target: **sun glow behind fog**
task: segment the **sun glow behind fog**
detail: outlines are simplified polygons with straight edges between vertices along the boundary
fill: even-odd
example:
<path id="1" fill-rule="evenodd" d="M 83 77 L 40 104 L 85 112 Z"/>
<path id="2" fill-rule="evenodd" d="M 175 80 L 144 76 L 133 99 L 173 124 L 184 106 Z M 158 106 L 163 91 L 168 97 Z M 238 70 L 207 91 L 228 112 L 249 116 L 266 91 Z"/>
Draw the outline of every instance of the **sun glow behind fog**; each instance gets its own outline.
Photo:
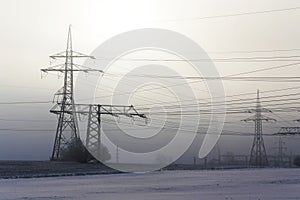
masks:
<path id="1" fill-rule="evenodd" d="M 111 37 L 122 32 L 143 27 L 154 18 L 151 16 L 157 16 L 154 8 L 151 1 L 129 0 L 131 1 L 88 1 L 88 3 L 84 4 L 76 2 L 72 2 L 73 6 L 78 12 L 72 14 L 75 23 L 71 22 L 73 26 L 75 31 L 82 36 L 77 38 L 85 38 L 86 42 L 93 41 L 94 48 L 96 44 L 98 44 Z"/>

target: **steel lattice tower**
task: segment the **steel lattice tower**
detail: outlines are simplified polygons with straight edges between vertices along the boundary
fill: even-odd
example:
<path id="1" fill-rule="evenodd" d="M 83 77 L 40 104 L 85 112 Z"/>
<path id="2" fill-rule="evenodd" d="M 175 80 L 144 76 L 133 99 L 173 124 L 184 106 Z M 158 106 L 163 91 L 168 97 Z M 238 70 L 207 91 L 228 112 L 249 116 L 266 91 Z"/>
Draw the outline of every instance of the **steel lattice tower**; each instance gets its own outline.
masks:
<path id="1" fill-rule="evenodd" d="M 141 114 L 136 111 L 134 107 L 135 106 L 111 105 L 90 104 L 88 105 L 80 104 L 76 104 L 77 108 L 78 108 L 76 112 L 80 114 L 88 115 L 87 129 L 86 140 L 86 147 L 92 155 L 97 157 L 98 159 L 101 158 L 102 149 L 101 142 L 101 115 L 109 115 L 117 117 L 120 116 L 124 116 L 132 118 L 137 117 L 145 119 L 147 119 L 145 115 L 146 114 Z"/>
<path id="2" fill-rule="evenodd" d="M 122 115 L 128 117 L 138 117 L 147 119 L 145 115 L 137 112 L 133 106 L 110 105 L 90 104 L 76 104 L 73 95 L 73 74 L 80 71 L 87 72 L 94 71 L 103 73 L 103 71 L 86 67 L 73 63 L 73 58 L 90 58 L 94 59 L 94 57 L 73 51 L 72 46 L 71 26 L 69 28 L 66 51 L 50 56 L 51 59 L 64 58 L 66 63 L 46 68 L 48 69 L 41 69 L 42 72 L 58 72 L 64 74 L 64 86 L 54 95 L 58 97 L 57 103 L 50 111 L 50 112 L 58 115 L 58 121 L 51 160 L 59 160 L 61 156 L 61 150 L 65 149 L 72 141 L 80 139 L 77 119 L 77 115 L 83 114 L 88 115 L 88 119 L 86 141 L 86 148 L 92 153 L 97 156 L 101 151 L 101 115 L 108 115 L 117 116 Z M 69 135 L 67 129 L 69 129 Z"/>
<path id="3" fill-rule="evenodd" d="M 268 162 L 267 155 L 264 143 L 263 134 L 263 121 L 276 121 L 275 119 L 267 117 L 262 115 L 262 112 L 272 112 L 269 110 L 261 107 L 259 94 L 259 90 L 257 90 L 256 108 L 248 111 L 251 113 L 253 112 L 256 114 L 252 117 L 248 118 L 242 121 L 248 122 L 249 121 L 254 121 L 255 125 L 254 134 L 254 138 L 253 143 L 251 149 L 249 164 L 251 165 L 258 166 L 267 166 Z"/>
<path id="4" fill-rule="evenodd" d="M 285 166 L 284 165 L 284 160 L 286 147 L 285 146 L 284 147 L 285 143 L 283 140 L 282 136 L 279 137 L 278 146 L 278 163 L 279 167 Z"/>
<path id="5" fill-rule="evenodd" d="M 59 97 L 57 103 L 50 111 L 50 112 L 58 115 L 58 121 L 53 149 L 52 153 L 51 160 L 59 160 L 61 155 L 61 150 L 65 148 L 73 140 L 78 140 L 79 138 L 77 119 L 73 93 L 74 73 L 76 71 L 85 71 L 83 72 L 92 71 L 100 71 L 98 70 L 94 70 L 89 68 L 81 69 L 79 65 L 73 63 L 73 58 L 94 58 L 89 56 L 73 51 L 72 46 L 71 25 L 69 28 L 67 40 L 67 46 L 66 51 L 50 56 L 50 59 L 54 59 L 61 58 L 65 59 L 65 63 L 60 65 L 52 66 L 46 69 L 41 69 L 42 72 L 59 72 L 64 74 L 64 84 L 62 88 L 54 95 Z M 70 132 L 67 134 L 67 130 Z"/>

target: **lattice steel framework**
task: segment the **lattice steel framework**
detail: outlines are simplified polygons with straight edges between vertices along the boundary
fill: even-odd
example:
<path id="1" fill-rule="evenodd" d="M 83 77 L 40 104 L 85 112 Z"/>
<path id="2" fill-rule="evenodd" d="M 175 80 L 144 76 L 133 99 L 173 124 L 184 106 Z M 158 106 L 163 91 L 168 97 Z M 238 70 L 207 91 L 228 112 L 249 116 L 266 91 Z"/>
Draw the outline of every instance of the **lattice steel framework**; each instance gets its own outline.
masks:
<path id="1" fill-rule="evenodd" d="M 64 86 L 54 95 L 58 98 L 57 103 L 50 111 L 50 112 L 58 115 L 58 121 L 53 149 L 52 153 L 51 160 L 59 160 L 61 155 L 61 150 L 66 148 L 69 143 L 74 140 L 78 140 L 79 138 L 77 119 L 75 114 L 76 110 L 75 106 L 75 102 L 73 94 L 74 72 L 83 71 L 83 72 L 96 71 L 102 71 L 84 67 L 73 63 L 73 58 L 93 58 L 93 57 L 77 52 L 73 51 L 72 46 L 71 25 L 69 28 L 67 40 L 67 46 L 66 51 L 50 56 L 50 59 L 56 59 L 61 58 L 65 59 L 65 63 L 49 67 L 45 69 L 41 69 L 41 71 L 46 73 L 51 72 L 56 72 L 63 73 L 64 77 Z M 67 135 L 67 129 L 69 132 Z"/>
<path id="2" fill-rule="evenodd" d="M 138 117 L 146 119 L 147 119 L 145 115 L 139 113 L 135 110 L 134 106 L 112 105 L 89 104 L 76 104 L 76 113 L 86 115 L 88 115 L 87 129 L 86 140 L 86 147 L 94 156 L 97 155 L 99 156 L 101 153 L 101 115 L 110 115 L 115 117 L 122 116 L 131 117 L 129 118 Z"/>
<path id="3" fill-rule="evenodd" d="M 269 110 L 261 107 L 259 94 L 259 90 L 257 90 L 256 108 L 254 109 L 249 110 L 250 113 L 255 113 L 253 117 L 248 118 L 242 121 L 248 122 L 250 121 L 254 121 L 255 125 L 254 134 L 254 138 L 253 143 L 251 149 L 249 164 L 249 165 L 260 166 L 267 166 L 268 164 L 268 160 L 263 137 L 263 121 L 276 121 L 275 119 L 267 117 L 262 115 L 262 112 L 272 112 Z"/>

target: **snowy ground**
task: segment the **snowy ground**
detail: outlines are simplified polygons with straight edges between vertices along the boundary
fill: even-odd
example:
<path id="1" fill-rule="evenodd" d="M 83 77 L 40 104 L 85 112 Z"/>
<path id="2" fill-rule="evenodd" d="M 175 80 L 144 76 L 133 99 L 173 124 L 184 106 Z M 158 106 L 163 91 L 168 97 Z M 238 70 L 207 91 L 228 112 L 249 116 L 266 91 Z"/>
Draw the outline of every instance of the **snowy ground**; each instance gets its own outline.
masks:
<path id="1" fill-rule="evenodd" d="M 202 200 L 211 199 L 216 200 L 220 199 L 225 200 L 245 200 L 252 200 L 281 199 L 285 200 L 292 199 L 300 199 L 300 169 L 239 169 L 241 170 L 189 171 L 168 171 L 156 172 L 145 174 L 120 174 L 66 177 L 41 178 L 21 179 L 4 179 L 0 180 L 0 199 L 44 199 L 81 199 L 88 200 L 92 199 L 109 200 L 166 200 L 170 199 L 175 200 L 181 200 L 198 199 Z"/>

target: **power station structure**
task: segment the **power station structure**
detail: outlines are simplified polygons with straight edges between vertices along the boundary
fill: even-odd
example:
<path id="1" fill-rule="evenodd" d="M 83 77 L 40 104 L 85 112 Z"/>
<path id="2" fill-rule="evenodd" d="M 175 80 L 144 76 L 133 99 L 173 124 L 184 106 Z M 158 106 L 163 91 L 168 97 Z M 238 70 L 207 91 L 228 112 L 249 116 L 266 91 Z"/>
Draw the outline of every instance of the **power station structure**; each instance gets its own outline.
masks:
<path id="1" fill-rule="evenodd" d="M 90 56 L 74 51 L 73 52 L 72 43 L 71 26 L 69 26 L 67 41 L 67 46 L 66 50 L 60 53 L 50 56 L 50 59 L 57 59 L 61 58 L 66 60 L 63 64 L 55 65 L 45 69 L 40 70 L 45 73 L 52 72 L 58 72 L 64 74 L 64 86 L 55 93 L 55 97 L 57 97 L 57 101 L 53 108 L 50 109 L 50 112 L 58 115 L 58 121 L 56 131 L 51 160 L 60 160 L 62 150 L 66 149 L 72 141 L 80 139 L 77 117 L 77 115 L 82 114 L 88 115 L 88 125 L 86 139 L 86 148 L 92 153 L 94 152 L 99 153 L 101 150 L 101 115 L 104 114 L 115 116 L 123 115 L 129 117 L 137 116 L 139 117 L 146 118 L 146 116 L 137 112 L 133 106 L 117 106 L 111 105 L 89 104 L 76 104 L 74 97 L 74 72 L 87 72 L 94 71 L 104 73 L 100 70 L 94 69 L 76 64 L 73 61 L 74 58 L 87 58 L 94 59 L 94 57 Z"/>
<path id="2" fill-rule="evenodd" d="M 261 107 L 259 94 L 259 90 L 257 90 L 256 107 L 255 109 L 252 109 L 247 112 L 251 113 L 255 113 L 254 116 L 248 118 L 243 120 L 241 120 L 245 122 L 254 121 L 255 125 L 254 134 L 254 138 L 253 143 L 251 149 L 249 164 L 249 165 L 258 166 L 268 166 L 268 160 L 263 137 L 263 121 L 276 121 L 275 119 L 267 117 L 263 115 L 262 116 L 262 112 L 271 112 L 273 111 Z"/>

